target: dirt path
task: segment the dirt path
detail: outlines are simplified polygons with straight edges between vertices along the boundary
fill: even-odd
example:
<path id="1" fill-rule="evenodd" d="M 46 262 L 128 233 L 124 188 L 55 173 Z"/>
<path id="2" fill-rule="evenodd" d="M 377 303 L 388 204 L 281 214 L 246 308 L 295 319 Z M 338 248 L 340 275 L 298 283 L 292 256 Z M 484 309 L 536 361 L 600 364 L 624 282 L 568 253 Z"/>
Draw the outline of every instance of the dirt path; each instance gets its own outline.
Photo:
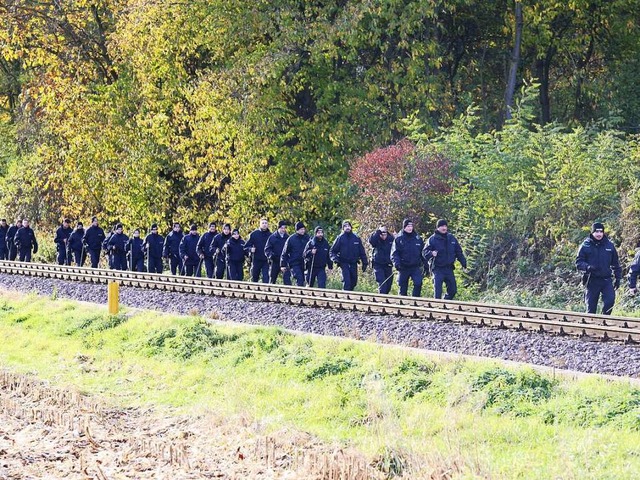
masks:
<path id="1" fill-rule="evenodd" d="M 309 435 L 285 430 L 266 436 L 259 426 L 244 419 L 222 419 L 211 416 L 164 416 L 152 410 L 128 409 L 113 409 L 99 399 L 86 396 L 72 390 L 52 387 L 34 378 L 0 370 L 0 479 L 66 479 L 70 480 L 155 479 L 170 479 L 174 480 L 203 478 L 224 479 L 363 479 L 376 477 L 361 454 L 321 444 Z"/>

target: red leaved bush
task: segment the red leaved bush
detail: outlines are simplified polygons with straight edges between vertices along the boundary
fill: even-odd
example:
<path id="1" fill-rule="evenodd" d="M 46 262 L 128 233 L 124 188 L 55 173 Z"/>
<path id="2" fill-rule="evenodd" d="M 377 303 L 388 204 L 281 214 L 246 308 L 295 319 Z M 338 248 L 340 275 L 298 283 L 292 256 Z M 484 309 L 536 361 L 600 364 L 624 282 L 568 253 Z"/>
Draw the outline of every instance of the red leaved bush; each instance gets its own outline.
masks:
<path id="1" fill-rule="evenodd" d="M 445 205 L 446 197 L 451 193 L 455 176 L 450 159 L 438 153 L 427 153 L 420 151 L 409 139 L 403 139 L 395 144 L 377 149 L 355 160 L 351 167 L 349 175 L 352 183 L 358 188 L 359 194 L 354 203 L 353 218 L 366 228 L 373 229 L 382 222 L 392 228 L 399 228 L 403 218 L 408 217 L 412 218 L 419 228 L 424 230 L 434 217 L 446 216 L 447 210 Z"/>

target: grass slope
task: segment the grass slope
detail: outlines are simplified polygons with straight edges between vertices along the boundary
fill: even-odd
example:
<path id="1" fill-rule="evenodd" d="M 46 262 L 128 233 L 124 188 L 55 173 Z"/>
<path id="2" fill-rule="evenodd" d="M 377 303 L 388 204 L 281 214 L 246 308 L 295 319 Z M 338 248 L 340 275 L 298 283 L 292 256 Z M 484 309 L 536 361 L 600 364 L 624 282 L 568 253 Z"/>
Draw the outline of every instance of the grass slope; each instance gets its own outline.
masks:
<path id="1" fill-rule="evenodd" d="M 289 334 L 278 329 L 211 325 L 202 317 L 182 317 L 146 312 L 109 317 L 101 308 L 75 302 L 3 292 L 0 301 L 0 364 L 17 372 L 31 372 L 59 384 L 73 384 L 85 392 L 102 394 L 117 404 L 171 406 L 190 413 L 207 409 L 226 415 L 248 415 L 274 430 L 284 424 L 316 434 L 323 440 L 350 443 L 370 455 L 384 471 L 396 472 L 421 466 L 429 475 L 450 472 L 453 477 L 530 478 L 633 478 L 640 469 L 640 389 L 623 381 L 555 379 L 528 369 L 505 368 L 493 361 L 433 360 L 416 353 L 359 342 L 314 338 Z"/>

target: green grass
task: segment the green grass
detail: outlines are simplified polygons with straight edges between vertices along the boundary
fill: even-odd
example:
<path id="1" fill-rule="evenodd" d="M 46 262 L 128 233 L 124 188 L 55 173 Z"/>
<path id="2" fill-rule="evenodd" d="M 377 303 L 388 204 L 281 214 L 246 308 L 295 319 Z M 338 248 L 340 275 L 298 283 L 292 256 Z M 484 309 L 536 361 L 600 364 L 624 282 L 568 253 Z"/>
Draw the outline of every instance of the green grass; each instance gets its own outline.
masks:
<path id="1" fill-rule="evenodd" d="M 31 372 L 61 385 L 74 385 L 84 392 L 103 395 L 116 405 L 172 407 L 187 413 L 208 410 L 224 415 L 246 414 L 274 430 L 285 424 L 312 433 L 325 440 L 353 445 L 380 462 L 383 468 L 398 469 L 403 460 L 415 463 L 416 454 L 440 471 L 450 469 L 455 478 L 632 478 L 640 468 L 640 389 L 624 381 L 612 382 L 596 378 L 573 380 L 554 378 L 529 369 L 505 368 L 496 362 L 435 359 L 401 349 L 364 343 L 292 335 L 279 329 L 210 325 L 201 317 L 180 317 L 147 312 L 111 317 L 93 306 L 42 297 L 2 294 L 0 302 L 0 364 L 19 372 Z"/>

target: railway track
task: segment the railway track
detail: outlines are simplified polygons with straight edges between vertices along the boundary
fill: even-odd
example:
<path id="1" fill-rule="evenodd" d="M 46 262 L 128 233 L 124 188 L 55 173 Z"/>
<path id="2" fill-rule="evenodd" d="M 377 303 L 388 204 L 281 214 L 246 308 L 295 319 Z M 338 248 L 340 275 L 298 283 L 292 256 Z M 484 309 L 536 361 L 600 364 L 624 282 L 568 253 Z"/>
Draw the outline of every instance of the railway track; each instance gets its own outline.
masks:
<path id="1" fill-rule="evenodd" d="M 200 294 L 253 301 L 274 302 L 292 305 L 355 311 L 369 314 L 394 315 L 420 320 L 440 321 L 578 336 L 605 340 L 609 339 L 632 343 L 640 343 L 640 318 L 606 316 L 574 312 L 434 299 L 382 295 L 370 293 L 255 283 L 133 272 L 47 264 L 0 261 L 0 273 L 103 284 L 114 280 L 123 286 L 175 292 Z"/>

